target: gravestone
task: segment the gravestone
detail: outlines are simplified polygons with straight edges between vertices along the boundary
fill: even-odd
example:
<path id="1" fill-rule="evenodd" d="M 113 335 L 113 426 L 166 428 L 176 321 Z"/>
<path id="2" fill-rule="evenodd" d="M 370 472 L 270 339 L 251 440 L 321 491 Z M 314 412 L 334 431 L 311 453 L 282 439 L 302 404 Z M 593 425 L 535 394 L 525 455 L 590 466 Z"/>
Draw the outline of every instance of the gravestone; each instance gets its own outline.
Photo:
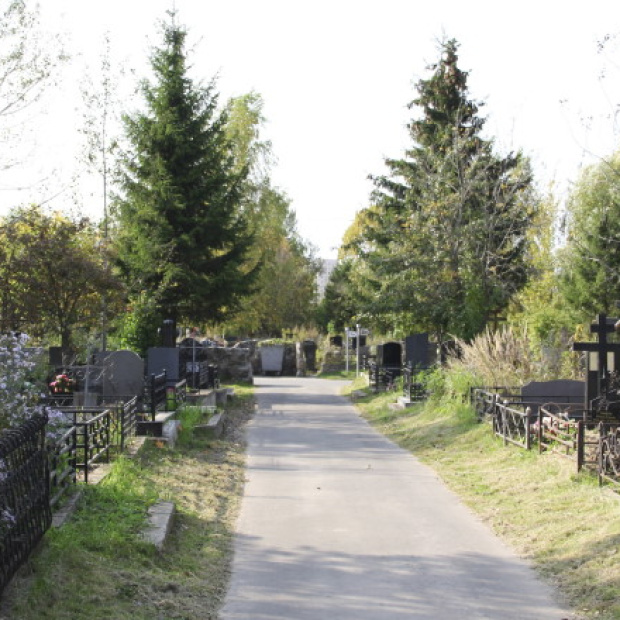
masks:
<path id="1" fill-rule="evenodd" d="M 531 403 L 532 414 L 537 414 L 539 406 L 548 403 L 584 405 L 585 384 L 583 381 L 571 380 L 552 380 L 541 382 L 533 381 L 525 385 L 521 389 L 521 397 L 524 403 Z"/>
<path id="2" fill-rule="evenodd" d="M 59 346 L 50 346 L 49 349 L 49 365 L 52 367 L 59 367 L 63 366 L 63 348 Z"/>
<path id="3" fill-rule="evenodd" d="M 271 373 L 278 374 L 282 374 L 283 370 L 283 366 L 285 349 L 284 345 L 264 345 L 259 348 L 261 362 L 261 366 L 263 374 Z"/>
<path id="4" fill-rule="evenodd" d="M 260 357 L 258 351 L 255 356 L 258 360 L 257 366 L 259 370 L 255 372 L 252 359 L 252 348 L 236 347 L 207 347 L 208 363 L 217 365 L 218 369 L 219 379 L 222 382 L 244 382 L 253 383 L 253 376 L 260 371 Z"/>
<path id="5" fill-rule="evenodd" d="M 400 342 L 387 342 L 376 346 L 376 362 L 378 366 L 385 367 L 396 368 L 400 369 L 402 365 L 402 346 Z"/>
<path id="6" fill-rule="evenodd" d="M 330 346 L 342 348 L 343 344 L 343 337 L 340 335 L 336 335 L 338 336 L 334 336 L 330 337 Z"/>
<path id="7" fill-rule="evenodd" d="M 136 396 L 142 397 L 144 389 L 144 361 L 135 352 L 127 350 L 112 351 L 95 353 L 95 364 L 103 368 L 102 377 L 102 389 L 103 401 L 107 403 L 123 401 L 125 402 Z"/>
<path id="8" fill-rule="evenodd" d="M 157 375 L 162 373 L 165 370 L 167 374 L 167 379 L 169 383 L 175 383 L 179 381 L 180 375 L 180 349 L 168 347 L 153 347 L 148 349 L 147 356 L 147 373 L 149 376 L 153 374 Z"/>
<path id="9" fill-rule="evenodd" d="M 608 317 L 604 314 L 599 314 L 596 322 L 591 323 L 590 332 L 598 335 L 598 342 L 578 343 L 573 343 L 573 351 L 586 352 L 586 375 L 585 408 L 590 409 L 598 409 L 605 408 L 620 417 L 620 404 L 617 386 L 613 385 L 620 367 L 620 343 L 608 341 L 608 334 L 614 333 L 617 319 Z"/>
<path id="10" fill-rule="evenodd" d="M 303 349 L 303 354 L 305 362 L 306 370 L 312 372 L 316 372 L 316 360 L 317 344 L 312 340 L 304 340 L 302 345 Z"/>
<path id="11" fill-rule="evenodd" d="M 200 387 L 200 364 L 207 365 L 207 347 L 194 338 L 189 337 L 182 340 L 179 344 L 179 371 L 181 378 L 187 378 L 188 386 L 194 388 Z"/>
<path id="12" fill-rule="evenodd" d="M 409 366 L 412 369 L 424 369 L 429 368 L 429 341 L 427 333 L 420 333 L 416 334 L 410 335 L 405 338 L 405 365 Z"/>
<path id="13" fill-rule="evenodd" d="M 305 343 L 297 342 L 295 346 L 296 352 L 296 376 L 301 377 L 306 376 L 307 366 L 306 360 L 306 356 L 304 346 Z"/>
<path id="14" fill-rule="evenodd" d="M 161 338 L 163 347 L 176 347 L 177 330 L 175 321 L 171 319 L 163 320 L 163 324 L 161 330 Z"/>
<path id="15" fill-rule="evenodd" d="M 350 338 L 350 349 L 356 351 L 358 348 L 358 341 L 359 343 L 359 349 L 366 347 L 367 339 L 367 335 L 362 335 L 358 336 L 354 336 Z"/>

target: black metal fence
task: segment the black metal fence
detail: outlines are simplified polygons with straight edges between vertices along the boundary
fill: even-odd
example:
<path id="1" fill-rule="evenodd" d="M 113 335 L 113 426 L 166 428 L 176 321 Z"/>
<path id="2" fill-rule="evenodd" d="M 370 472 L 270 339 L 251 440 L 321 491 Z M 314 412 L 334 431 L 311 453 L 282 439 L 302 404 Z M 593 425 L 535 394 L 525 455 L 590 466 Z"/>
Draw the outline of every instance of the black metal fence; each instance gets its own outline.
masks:
<path id="1" fill-rule="evenodd" d="M 425 384 L 418 380 L 419 372 L 411 367 L 412 366 L 405 365 L 402 370 L 403 384 L 403 398 L 409 402 L 419 402 L 425 400 L 428 396 L 427 390 Z"/>
<path id="2" fill-rule="evenodd" d="M 219 370 L 217 364 L 211 364 L 205 361 L 186 363 L 186 370 L 185 379 L 188 387 L 195 390 L 202 389 L 214 389 L 219 388 L 220 384 L 219 377 Z"/>
<path id="3" fill-rule="evenodd" d="M 27 421 L 18 428 L 5 431 L 0 437 L 0 591 L 2 591 L 15 572 L 25 560 L 51 524 L 50 492 L 47 453 L 45 447 L 45 432 L 47 419 L 44 415 Z"/>
<path id="4" fill-rule="evenodd" d="M 394 388 L 394 382 L 400 373 L 400 368 L 396 369 L 382 366 L 373 361 L 368 361 L 367 364 L 369 386 L 375 393 L 384 390 L 390 390 Z"/>
<path id="5" fill-rule="evenodd" d="M 537 444 L 539 452 L 552 451 L 574 461 L 577 471 L 586 468 L 596 473 L 600 482 L 607 481 L 620 485 L 620 423 L 599 422 L 593 419 L 593 413 L 574 403 L 529 403 L 510 399 L 518 397 L 511 388 L 476 388 L 471 391 L 471 401 L 479 419 L 489 421 L 495 434 L 507 443 L 529 450 Z"/>
<path id="6" fill-rule="evenodd" d="M 154 421 L 157 413 L 165 408 L 166 404 L 167 384 L 167 375 L 165 370 L 161 374 L 151 374 L 148 378 L 145 388 L 145 399 L 147 410 L 151 416 L 151 420 Z"/>
<path id="7" fill-rule="evenodd" d="M 49 472 L 50 488 L 50 507 L 53 509 L 59 505 L 61 501 L 69 493 L 76 481 L 76 447 L 77 443 L 76 426 L 71 426 L 58 437 L 48 443 Z"/>

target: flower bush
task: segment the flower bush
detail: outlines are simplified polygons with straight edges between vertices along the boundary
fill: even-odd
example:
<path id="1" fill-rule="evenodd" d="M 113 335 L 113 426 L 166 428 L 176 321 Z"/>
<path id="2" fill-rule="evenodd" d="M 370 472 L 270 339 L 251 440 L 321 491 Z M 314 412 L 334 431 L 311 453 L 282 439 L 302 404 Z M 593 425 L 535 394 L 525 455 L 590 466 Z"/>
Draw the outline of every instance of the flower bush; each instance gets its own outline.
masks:
<path id="1" fill-rule="evenodd" d="M 35 381 L 38 365 L 34 353 L 25 347 L 29 337 L 24 334 L 0 335 L 0 433 L 4 429 L 17 427 L 35 415 L 47 416 L 46 432 L 48 440 L 52 442 L 61 435 L 66 422 L 62 413 L 44 405 L 40 401 L 42 394 L 38 386 L 43 384 Z M 10 529 L 15 527 L 16 518 L 13 512 L 2 500 L 3 496 L 0 492 L 0 553 L 2 549 L 2 540 Z M 6 461 L 0 457 L 0 490 L 9 473 Z"/>
<path id="2" fill-rule="evenodd" d="M 73 392 L 76 386 L 76 382 L 66 374 L 60 374 L 55 377 L 55 380 L 50 383 L 49 386 L 53 394 L 69 394 Z"/>
<path id="3" fill-rule="evenodd" d="M 25 334 L 0 335 L 0 430 L 19 426 L 24 421 L 36 415 L 48 415 L 48 436 L 54 437 L 58 431 L 58 426 L 65 421 L 62 413 L 40 403 L 43 394 L 34 379 L 37 373 L 37 364 L 34 353 L 26 348 L 29 337 Z"/>

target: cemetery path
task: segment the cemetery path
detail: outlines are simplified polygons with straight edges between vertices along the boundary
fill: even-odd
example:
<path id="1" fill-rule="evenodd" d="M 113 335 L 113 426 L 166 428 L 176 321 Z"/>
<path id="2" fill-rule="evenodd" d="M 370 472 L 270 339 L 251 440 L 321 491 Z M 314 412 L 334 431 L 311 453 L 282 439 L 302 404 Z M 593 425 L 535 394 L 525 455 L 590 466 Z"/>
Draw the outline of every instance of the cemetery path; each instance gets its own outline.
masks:
<path id="1" fill-rule="evenodd" d="M 255 379 L 259 409 L 248 427 L 247 481 L 235 538 L 235 555 L 229 592 L 220 614 L 221 620 L 390 620 L 409 619 L 456 620 L 501 619 L 561 620 L 572 616 L 554 601 L 552 592 L 536 578 L 534 572 L 502 543 L 451 493 L 431 470 L 370 427 L 347 399 L 338 395 L 342 382 L 315 378 L 261 377 Z"/>

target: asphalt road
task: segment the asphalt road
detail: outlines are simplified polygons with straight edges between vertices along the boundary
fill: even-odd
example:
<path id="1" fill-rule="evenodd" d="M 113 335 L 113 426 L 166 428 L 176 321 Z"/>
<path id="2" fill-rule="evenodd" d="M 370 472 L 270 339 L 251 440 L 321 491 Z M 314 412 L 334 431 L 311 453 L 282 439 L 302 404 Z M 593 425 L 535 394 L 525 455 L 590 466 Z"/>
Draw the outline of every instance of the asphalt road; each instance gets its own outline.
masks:
<path id="1" fill-rule="evenodd" d="M 338 395 L 343 383 L 315 378 L 263 377 L 255 379 L 259 408 L 248 429 L 247 481 L 237 528 L 231 585 L 220 616 L 221 620 L 398 620 L 410 619 L 457 620 L 557 620 L 574 617 L 554 601 L 552 591 L 536 579 L 536 575 L 452 494 L 431 470 L 371 428 L 348 400 Z"/>

